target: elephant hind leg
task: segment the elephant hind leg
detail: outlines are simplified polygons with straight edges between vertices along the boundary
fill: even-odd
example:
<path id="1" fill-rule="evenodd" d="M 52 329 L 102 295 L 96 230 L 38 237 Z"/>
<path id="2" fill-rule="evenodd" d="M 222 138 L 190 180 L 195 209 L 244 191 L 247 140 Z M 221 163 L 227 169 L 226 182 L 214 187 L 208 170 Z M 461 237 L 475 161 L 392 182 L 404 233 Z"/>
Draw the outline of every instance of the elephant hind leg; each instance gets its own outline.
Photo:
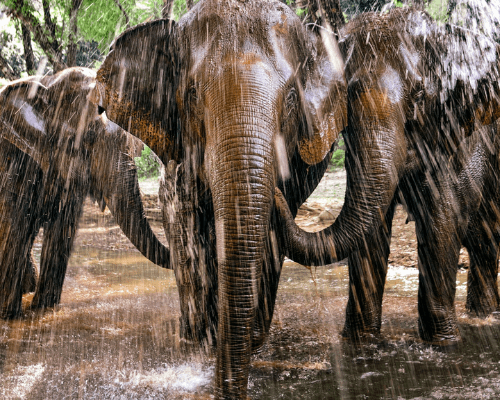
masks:
<path id="1" fill-rule="evenodd" d="M 498 274 L 498 237 L 493 237 L 487 238 L 483 235 L 479 236 L 474 235 L 474 239 L 466 241 L 466 245 L 470 258 L 470 265 L 468 273 L 467 292 L 466 308 L 469 313 L 476 316 L 485 318 L 498 309 L 500 303 L 497 280 Z"/>

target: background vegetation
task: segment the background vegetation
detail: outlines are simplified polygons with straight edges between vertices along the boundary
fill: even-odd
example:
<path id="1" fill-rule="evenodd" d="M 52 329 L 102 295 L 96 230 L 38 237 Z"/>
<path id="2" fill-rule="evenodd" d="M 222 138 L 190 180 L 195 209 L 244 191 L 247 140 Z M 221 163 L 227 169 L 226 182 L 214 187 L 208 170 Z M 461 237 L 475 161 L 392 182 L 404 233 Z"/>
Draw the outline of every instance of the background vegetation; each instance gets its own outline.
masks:
<path id="1" fill-rule="evenodd" d="M 160 161 L 156 154 L 147 146 L 145 144 L 140 157 L 135 157 L 135 162 L 138 172 L 139 179 L 156 178 L 159 176 L 160 166 Z"/>

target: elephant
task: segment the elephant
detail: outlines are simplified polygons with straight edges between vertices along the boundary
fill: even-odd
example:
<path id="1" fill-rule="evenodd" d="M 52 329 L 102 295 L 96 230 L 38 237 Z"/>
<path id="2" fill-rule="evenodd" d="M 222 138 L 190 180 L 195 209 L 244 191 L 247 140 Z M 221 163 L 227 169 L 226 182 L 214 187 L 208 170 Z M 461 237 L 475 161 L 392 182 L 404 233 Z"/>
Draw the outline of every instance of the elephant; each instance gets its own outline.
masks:
<path id="1" fill-rule="evenodd" d="M 280 239 L 288 257 L 304 265 L 324 265 L 349 256 L 349 297 L 343 336 L 354 339 L 380 331 L 382 297 L 386 274 L 393 213 L 397 202 L 403 202 L 415 220 L 418 245 L 419 289 L 418 293 L 419 335 L 426 342 L 442 346 L 453 345 L 460 340 L 454 307 L 458 258 L 462 242 L 471 254 L 467 307 L 479 314 L 488 313 L 499 304 L 496 284 L 496 264 L 498 245 L 498 178 L 497 139 L 490 126 L 500 117 L 499 63 L 500 47 L 488 39 L 456 27 L 437 27 L 426 12 L 409 9 L 396 9 L 384 15 L 369 13 L 352 20 L 340 32 L 339 46 L 345 61 L 348 124 L 345 135 L 346 153 L 347 187 L 343 208 L 335 222 L 323 231 L 309 235 L 296 226 L 279 191 L 275 194 L 276 214 L 283 228 Z"/>
<path id="2" fill-rule="evenodd" d="M 164 268 L 170 268 L 170 254 L 168 248 L 158 240 L 145 216 L 140 194 L 137 172 L 131 153 L 139 140 L 99 114 L 98 106 L 88 101 L 88 94 L 95 85 L 96 72 L 85 68 L 70 68 L 52 76 L 32 77 L 12 82 L 0 91 L 0 302 L 0 318 L 15 318 L 20 316 L 22 292 L 35 289 L 31 309 L 51 307 L 59 303 L 68 261 L 85 198 L 89 195 L 98 200 L 102 209 L 107 205 L 121 229 L 145 257 Z M 31 248 L 41 226 L 44 230 L 39 276 L 34 289 L 35 277 Z"/>
<path id="3" fill-rule="evenodd" d="M 345 88 L 342 62 L 335 39 L 330 30 L 312 26 L 307 28 L 289 7 L 278 1 L 202 0 L 177 22 L 166 20 L 153 21 L 131 28 L 115 39 L 110 51 L 97 73 L 97 83 L 91 97 L 104 110 L 110 119 L 145 142 L 165 163 L 165 176 L 161 191 L 164 227 L 169 244 L 180 297 L 182 334 L 185 338 L 216 349 L 215 398 L 246 398 L 250 356 L 264 341 L 271 323 L 284 254 L 277 244 L 277 226 L 274 220 L 274 187 L 280 188 L 293 215 L 313 190 L 326 170 L 333 144 L 346 123 Z"/>

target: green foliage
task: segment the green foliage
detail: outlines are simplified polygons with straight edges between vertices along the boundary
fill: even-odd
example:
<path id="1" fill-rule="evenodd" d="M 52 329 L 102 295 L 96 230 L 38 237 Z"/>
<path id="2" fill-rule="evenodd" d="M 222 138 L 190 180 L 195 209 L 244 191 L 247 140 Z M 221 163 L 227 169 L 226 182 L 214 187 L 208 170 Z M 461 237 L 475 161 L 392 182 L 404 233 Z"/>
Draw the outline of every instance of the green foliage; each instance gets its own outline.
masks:
<path id="1" fill-rule="evenodd" d="M 177 21 L 188 11 L 187 7 L 186 0 L 174 0 L 173 11 L 173 19 Z M 199 0 L 194 0 L 193 2 L 193 6 L 199 2 Z"/>
<path id="2" fill-rule="evenodd" d="M 448 0 L 432 0 L 427 4 L 426 10 L 433 19 L 439 22 L 447 22 L 448 18 Z"/>
<path id="3" fill-rule="evenodd" d="M 81 36 L 87 41 L 97 41 L 100 52 L 107 53 L 109 46 L 114 38 L 126 29 L 126 19 L 113 0 L 84 0 L 78 14 L 78 26 Z M 146 20 L 158 18 L 162 15 L 160 13 L 162 0 L 149 0 L 141 1 L 140 5 L 134 0 L 119 0 L 129 18 L 129 25 L 133 26 Z"/>
<path id="4" fill-rule="evenodd" d="M 301 9 L 302 8 L 297 8 L 295 11 L 296 15 L 302 18 L 303 17 L 308 13 L 308 9 L 307 8 Z"/>
<path id="5" fill-rule="evenodd" d="M 2 56 L 6 59 L 13 71 L 17 76 L 21 76 L 21 74 L 25 69 L 25 62 L 22 56 L 24 52 L 22 45 L 22 42 L 20 42 L 15 34 L 15 29 L 13 26 L 10 31 L 6 29 L 0 33 L 0 47 Z M 3 75 L 0 70 L 0 77 L 3 77 Z"/>
<path id="6" fill-rule="evenodd" d="M 295 0 L 285 0 L 286 4 L 293 9 L 295 9 L 295 12 L 297 16 L 301 18 L 306 16 L 308 12 L 308 9 L 306 8 L 295 8 Z"/>
<path id="7" fill-rule="evenodd" d="M 344 168 L 345 160 L 345 145 L 344 141 L 342 137 L 341 136 L 338 140 L 336 147 L 337 147 L 335 151 L 333 152 L 332 157 L 330 161 L 330 165 L 335 169 L 339 169 Z"/>
<path id="8" fill-rule="evenodd" d="M 173 19 L 177 21 L 188 11 L 186 3 L 186 0 L 174 0 L 173 11 Z"/>
<path id="9" fill-rule="evenodd" d="M 153 153 L 151 149 L 145 145 L 140 157 L 135 157 L 134 161 L 136 165 L 139 178 L 146 178 L 157 177 L 159 174 L 160 163 L 157 156 Z"/>

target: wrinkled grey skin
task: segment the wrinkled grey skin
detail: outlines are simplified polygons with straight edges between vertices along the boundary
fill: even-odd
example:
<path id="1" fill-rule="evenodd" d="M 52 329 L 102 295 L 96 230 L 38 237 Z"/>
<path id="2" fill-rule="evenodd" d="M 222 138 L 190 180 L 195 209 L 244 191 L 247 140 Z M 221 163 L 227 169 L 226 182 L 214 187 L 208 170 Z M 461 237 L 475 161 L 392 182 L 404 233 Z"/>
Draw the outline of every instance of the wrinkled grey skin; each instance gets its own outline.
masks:
<path id="1" fill-rule="evenodd" d="M 98 84 L 94 95 L 111 119 L 144 141 L 167 165 L 161 191 L 165 230 L 169 240 L 180 297 L 182 333 L 184 337 L 217 347 L 215 398 L 245 398 L 251 350 L 261 345 L 269 329 L 284 255 L 277 245 L 275 224 L 273 218 L 273 196 L 275 186 L 281 189 L 293 214 L 311 193 L 325 171 L 333 142 L 344 125 L 344 84 L 341 66 L 337 58 L 329 58 L 328 51 L 335 52 L 334 46 L 326 48 L 318 32 L 307 31 L 297 16 L 285 5 L 277 1 L 208 1 L 199 3 L 175 25 L 170 21 L 156 21 L 133 28 L 118 38 L 98 72 Z M 325 30 L 323 35 L 334 44 L 332 36 Z"/>
<path id="2" fill-rule="evenodd" d="M 87 194 L 100 201 L 101 207 L 108 206 L 120 227 L 135 246 L 152 261 L 163 267 L 168 267 L 170 259 L 169 251 L 155 236 L 145 216 L 140 196 L 137 173 L 131 152 L 138 140 L 98 113 L 98 107 L 86 98 L 95 84 L 95 72 L 82 68 L 71 68 L 52 76 L 30 78 L 13 82 L 0 91 L 0 138 L 2 146 L 0 152 L 0 304 L 0 317 L 15 318 L 21 314 L 21 299 L 23 291 L 36 289 L 30 308 L 36 309 L 54 306 L 59 302 L 71 248 Z M 35 287 L 34 264 L 30 253 L 34 240 L 41 226 L 44 230 L 40 267 L 40 275 Z"/>
<path id="3" fill-rule="evenodd" d="M 488 282 L 495 272 L 489 266 L 479 271 L 477 265 L 497 251 L 496 239 L 486 240 L 489 231 L 496 232 L 495 206 L 483 202 L 496 199 L 496 178 L 493 139 L 470 136 L 480 125 L 489 125 L 500 116 L 498 46 L 487 39 L 456 28 L 450 28 L 445 31 L 435 26 L 427 13 L 402 8 L 383 15 L 369 13 L 352 20 L 341 32 L 339 43 L 346 64 L 348 126 L 345 137 L 346 147 L 347 190 L 343 209 L 334 224 L 321 233 L 308 234 L 299 230 L 287 214 L 285 202 L 277 199 L 286 234 L 284 248 L 288 248 L 287 256 L 306 265 L 321 265 L 349 256 L 350 283 L 344 335 L 353 338 L 380 331 L 382 297 L 387 267 L 390 233 L 394 208 L 398 201 L 404 202 L 416 221 L 419 261 L 419 333 L 425 341 L 441 345 L 452 344 L 459 340 L 454 305 L 457 266 L 461 242 L 473 253 L 468 303 L 470 308 L 482 313 L 495 307 L 498 292 Z M 487 215 L 487 226 L 482 227 L 480 219 Z M 473 240 L 475 233 L 484 239 Z M 481 277 L 491 277 L 481 284 Z"/>

